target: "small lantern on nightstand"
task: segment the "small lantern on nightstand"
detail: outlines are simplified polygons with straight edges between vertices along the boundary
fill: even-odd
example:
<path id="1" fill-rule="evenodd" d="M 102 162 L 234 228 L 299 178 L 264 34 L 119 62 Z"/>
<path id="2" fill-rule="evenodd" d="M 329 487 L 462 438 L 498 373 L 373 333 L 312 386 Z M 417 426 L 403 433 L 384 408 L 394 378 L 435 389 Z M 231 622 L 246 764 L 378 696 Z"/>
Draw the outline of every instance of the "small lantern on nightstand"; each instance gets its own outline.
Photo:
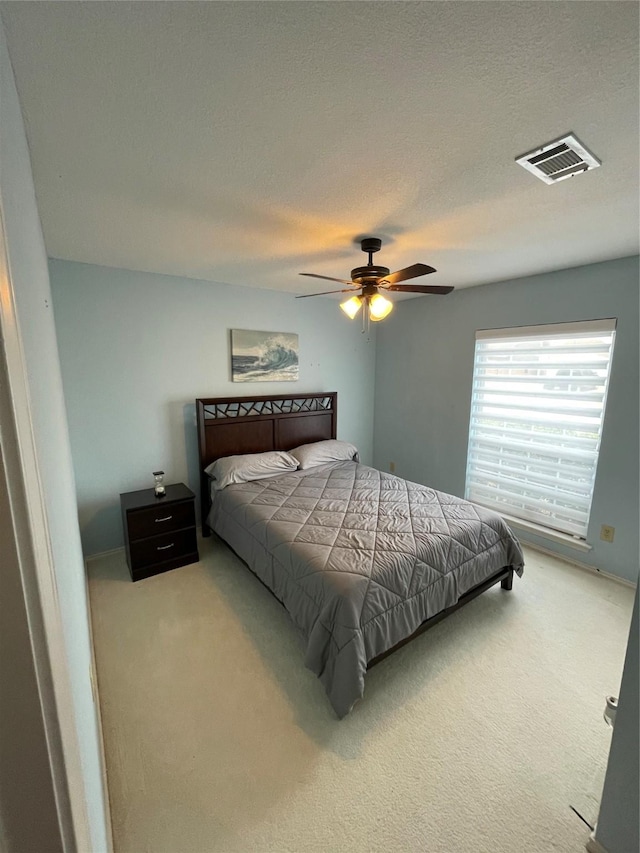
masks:
<path id="1" fill-rule="evenodd" d="M 152 473 L 155 479 L 154 493 L 157 498 L 165 497 L 165 487 L 163 483 L 164 477 L 164 471 L 157 471 Z"/>

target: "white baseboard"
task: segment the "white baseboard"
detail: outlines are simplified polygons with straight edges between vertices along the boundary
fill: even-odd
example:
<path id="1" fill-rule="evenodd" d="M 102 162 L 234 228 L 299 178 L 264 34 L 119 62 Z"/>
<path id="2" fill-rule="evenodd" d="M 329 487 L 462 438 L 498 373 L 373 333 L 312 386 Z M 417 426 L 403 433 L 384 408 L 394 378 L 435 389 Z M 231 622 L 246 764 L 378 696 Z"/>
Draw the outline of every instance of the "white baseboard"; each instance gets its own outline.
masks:
<path id="1" fill-rule="evenodd" d="M 592 834 L 589 838 L 585 846 L 588 853 L 609 853 Z"/>
<path id="2" fill-rule="evenodd" d="M 532 549 L 553 557 L 562 560 L 590 573 L 601 576 L 630 588 L 635 589 L 637 584 L 631 581 L 616 575 L 601 570 L 572 558 L 559 554 L 552 550 L 518 537 L 519 540 L 524 547 Z"/>
<path id="3" fill-rule="evenodd" d="M 118 553 L 124 551 L 124 546 L 120 546 L 120 547 L 89 555 L 85 557 L 85 564 L 92 560 L 103 557 Z"/>

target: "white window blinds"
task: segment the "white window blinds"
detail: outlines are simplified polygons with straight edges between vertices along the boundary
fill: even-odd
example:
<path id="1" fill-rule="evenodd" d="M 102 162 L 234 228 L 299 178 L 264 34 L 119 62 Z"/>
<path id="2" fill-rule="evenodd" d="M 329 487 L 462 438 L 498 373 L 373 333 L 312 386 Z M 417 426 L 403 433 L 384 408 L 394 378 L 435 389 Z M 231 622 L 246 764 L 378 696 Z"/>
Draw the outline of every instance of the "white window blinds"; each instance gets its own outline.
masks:
<path id="1" fill-rule="evenodd" d="M 468 499 L 503 513 L 581 538 L 586 537 L 600 443 L 615 332 L 615 319 L 478 332 L 476 342 L 465 495 Z"/>

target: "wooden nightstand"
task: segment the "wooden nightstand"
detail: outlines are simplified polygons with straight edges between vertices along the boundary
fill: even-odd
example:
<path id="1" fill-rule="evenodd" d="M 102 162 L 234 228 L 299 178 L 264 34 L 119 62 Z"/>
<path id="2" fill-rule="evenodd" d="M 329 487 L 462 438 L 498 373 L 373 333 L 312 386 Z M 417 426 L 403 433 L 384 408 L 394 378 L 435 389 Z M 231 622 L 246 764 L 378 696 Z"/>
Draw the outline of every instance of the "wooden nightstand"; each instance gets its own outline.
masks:
<path id="1" fill-rule="evenodd" d="M 199 561 L 196 536 L 195 494 L 183 484 L 166 485 L 166 495 L 162 498 L 156 498 L 153 488 L 126 493 L 120 495 L 127 562 L 134 581 L 181 566 Z"/>

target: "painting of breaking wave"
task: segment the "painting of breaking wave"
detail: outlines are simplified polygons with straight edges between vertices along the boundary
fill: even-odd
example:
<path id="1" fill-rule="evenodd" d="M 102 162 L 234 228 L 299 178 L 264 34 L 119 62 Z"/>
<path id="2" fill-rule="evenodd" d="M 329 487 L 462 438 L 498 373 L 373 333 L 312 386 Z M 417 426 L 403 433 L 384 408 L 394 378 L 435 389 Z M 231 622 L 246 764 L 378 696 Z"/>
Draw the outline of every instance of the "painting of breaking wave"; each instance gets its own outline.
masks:
<path id="1" fill-rule="evenodd" d="M 232 378 L 233 382 L 286 381 L 298 381 L 299 358 L 298 353 L 298 335 L 291 333 L 280 333 L 244 330 L 231 330 Z"/>

